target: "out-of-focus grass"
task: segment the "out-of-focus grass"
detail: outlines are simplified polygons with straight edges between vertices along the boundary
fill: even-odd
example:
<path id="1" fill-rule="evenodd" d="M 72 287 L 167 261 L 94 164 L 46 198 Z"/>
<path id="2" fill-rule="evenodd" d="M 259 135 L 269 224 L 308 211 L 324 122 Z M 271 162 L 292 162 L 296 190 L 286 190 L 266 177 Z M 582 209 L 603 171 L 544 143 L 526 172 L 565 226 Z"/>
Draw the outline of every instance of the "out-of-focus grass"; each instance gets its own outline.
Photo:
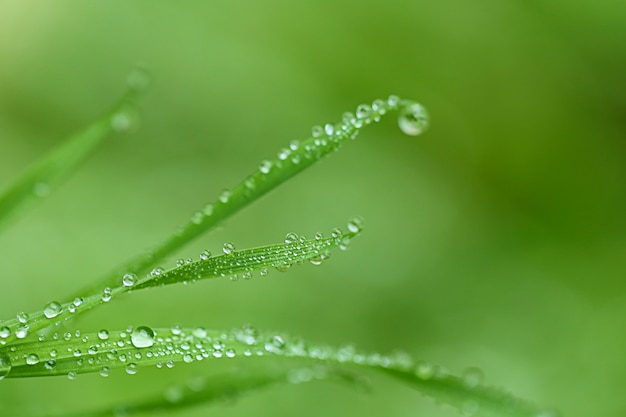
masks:
<path id="1" fill-rule="evenodd" d="M 185 257 L 232 240 L 241 248 L 275 240 L 291 230 L 311 235 L 357 213 L 366 218 L 369 229 L 348 253 L 326 264 L 323 271 L 311 268 L 244 283 L 212 282 L 170 292 L 172 308 L 163 306 L 163 293 L 157 290 L 135 296 L 80 323 L 85 330 L 97 330 L 102 321 L 115 328 L 147 322 L 157 326 L 206 324 L 226 328 L 248 322 L 329 343 L 355 342 L 366 350 L 402 349 L 458 370 L 470 364 L 483 368 L 489 381 L 540 402 L 559 407 L 565 416 L 619 416 L 623 409 L 620 377 L 626 370 L 624 354 L 626 226 L 625 99 L 625 6 L 617 2 L 510 2 L 449 0 L 429 3 L 393 0 L 379 4 L 319 1 L 314 3 L 250 2 L 163 4 L 145 1 L 69 2 L 3 1 L 0 8 L 0 187 L 78 126 L 83 125 L 121 94 L 120 80 L 135 63 L 145 63 L 156 78 L 144 105 L 141 131 L 106 144 L 65 187 L 0 237 L 0 278 L 2 285 L 1 317 L 39 308 L 58 295 L 55 287 L 88 281 L 166 235 L 198 207 L 232 185 L 291 140 L 307 137 L 311 125 L 328 121 L 356 102 L 394 93 L 422 100 L 434 117 L 429 135 L 409 140 L 388 123 L 370 130 L 348 148 L 270 195 L 182 253 Z M 327 386 L 290 387 L 256 394 L 221 412 L 230 416 L 271 409 L 274 415 L 340 413 L 375 415 L 453 414 L 380 379 L 374 396 L 362 396 Z M 109 393 L 130 399 L 193 371 L 180 367 L 167 373 L 82 378 L 80 383 L 62 380 L 4 381 L 0 397 L 6 405 L 25 403 L 36 389 L 43 408 L 81 408 L 85 401 L 105 403 Z M 394 268 L 369 261 L 376 256 L 387 258 Z M 189 410 L 185 416 L 203 415 L 203 410 Z"/>

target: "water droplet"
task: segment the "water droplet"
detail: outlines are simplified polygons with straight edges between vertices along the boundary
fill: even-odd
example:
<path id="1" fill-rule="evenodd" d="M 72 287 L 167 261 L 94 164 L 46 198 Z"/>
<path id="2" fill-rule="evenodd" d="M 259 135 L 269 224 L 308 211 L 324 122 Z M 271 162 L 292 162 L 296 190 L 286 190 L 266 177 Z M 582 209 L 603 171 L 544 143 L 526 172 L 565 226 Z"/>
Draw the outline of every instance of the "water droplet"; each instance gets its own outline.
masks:
<path id="1" fill-rule="evenodd" d="M 205 250 L 200 253 L 200 259 L 202 260 L 206 260 L 210 258 L 211 256 L 211 252 L 209 250 Z"/>
<path id="2" fill-rule="evenodd" d="M 122 111 L 115 114 L 111 117 L 111 125 L 112 129 L 116 132 L 121 133 L 128 131 L 132 126 L 132 120 L 131 116 L 127 113 Z"/>
<path id="3" fill-rule="evenodd" d="M 192 215 L 191 220 L 191 222 L 195 224 L 201 224 L 204 219 L 205 215 L 203 211 L 197 211 Z"/>
<path id="4" fill-rule="evenodd" d="M 36 354 L 28 354 L 26 357 L 26 363 L 29 365 L 35 365 L 39 363 L 39 356 Z"/>
<path id="5" fill-rule="evenodd" d="M 271 341 L 265 344 L 265 350 L 271 353 L 278 354 L 279 354 L 283 353 L 286 343 L 284 339 L 281 336 L 277 335 L 271 339 Z"/>
<path id="6" fill-rule="evenodd" d="M 58 316 L 62 312 L 62 308 L 61 304 L 55 301 L 49 303 L 45 306 L 43 311 L 46 318 L 50 319 Z"/>
<path id="7" fill-rule="evenodd" d="M 356 111 L 356 115 L 358 119 L 364 119 L 370 116 L 372 111 L 371 107 L 370 106 L 365 104 L 362 104 L 357 107 Z"/>
<path id="8" fill-rule="evenodd" d="M 150 347 L 154 345 L 155 339 L 155 335 L 154 331 L 150 328 L 146 326 L 138 326 L 131 334 L 131 342 L 135 347 L 140 348 Z"/>
<path id="9" fill-rule="evenodd" d="M 287 148 L 283 148 L 278 154 L 278 158 L 281 160 L 286 160 L 289 156 L 291 154 L 291 150 Z"/>
<path id="10" fill-rule="evenodd" d="M 392 107 L 396 107 L 399 104 L 400 100 L 398 96 L 392 95 L 390 96 L 389 96 L 387 101 L 388 105 Z"/>
<path id="11" fill-rule="evenodd" d="M 416 136 L 421 134 L 428 128 L 429 122 L 429 116 L 425 108 L 420 103 L 413 103 L 402 107 L 398 121 L 400 129 L 407 135 Z"/>
<path id="12" fill-rule="evenodd" d="M 51 359 L 47 361 L 46 361 L 44 365 L 45 369 L 51 371 L 55 369 L 56 367 L 56 360 L 52 359 Z"/>
<path id="13" fill-rule="evenodd" d="M 463 382 L 466 387 L 471 389 L 475 388 L 483 382 L 484 376 L 482 370 L 476 367 L 470 367 L 464 371 L 462 376 Z"/>
<path id="14" fill-rule="evenodd" d="M 128 363 L 125 368 L 126 373 L 130 375 L 134 375 L 137 373 L 138 369 L 138 367 L 136 363 Z"/>
<path id="15" fill-rule="evenodd" d="M 181 334 L 182 333 L 182 329 L 180 325 L 176 324 L 172 326 L 170 330 L 172 334 L 177 336 Z"/>
<path id="16" fill-rule="evenodd" d="M 192 357 L 194 356 L 189 353 L 188 353 L 183 356 L 183 360 L 185 363 L 189 363 L 193 362 L 194 358 Z"/>
<path id="17" fill-rule="evenodd" d="M 428 380 L 433 377 L 436 371 L 436 367 L 433 365 L 429 363 L 422 361 L 420 361 L 417 365 L 416 370 L 415 368 L 415 373 L 417 377 L 424 380 Z"/>
<path id="18" fill-rule="evenodd" d="M 77 377 L 77 373 L 75 371 L 72 371 L 68 372 L 67 376 L 69 380 L 75 380 Z"/>
<path id="19" fill-rule="evenodd" d="M 262 276 L 267 276 L 269 274 L 269 270 L 266 268 L 264 268 L 260 270 L 259 273 Z"/>
<path id="20" fill-rule="evenodd" d="M 23 324 L 27 322 L 29 317 L 27 313 L 23 312 L 19 312 L 16 317 L 17 317 L 18 321 Z"/>
<path id="21" fill-rule="evenodd" d="M 137 281 L 137 276 L 133 273 L 127 273 L 125 274 L 124 274 L 122 282 L 125 287 L 131 287 L 135 285 Z"/>
<path id="22" fill-rule="evenodd" d="M 334 126 L 331 124 L 326 124 L 324 127 L 324 131 L 326 135 L 331 136 L 334 134 L 335 130 Z"/>
<path id="23" fill-rule="evenodd" d="M 324 130 L 321 126 L 317 125 L 312 127 L 312 137 L 314 138 L 318 138 L 324 135 Z"/>
<path id="24" fill-rule="evenodd" d="M 341 237 L 343 234 L 343 233 L 339 228 L 335 228 L 331 233 L 331 236 L 336 239 Z"/>
<path id="25" fill-rule="evenodd" d="M 265 160 L 263 161 L 262 161 L 259 168 L 260 172 L 264 174 L 268 174 L 270 171 L 273 165 L 271 161 Z"/>
<path id="26" fill-rule="evenodd" d="M 157 277 L 163 274 L 165 271 L 164 269 L 160 267 L 155 267 L 150 273 L 151 276 L 156 277 Z"/>
<path id="27" fill-rule="evenodd" d="M 101 298 L 104 303 L 105 301 L 105 303 L 110 301 L 112 297 L 111 294 L 111 289 L 108 287 L 103 290 L 103 293 Z"/>
<path id="28" fill-rule="evenodd" d="M 373 101 L 372 107 L 373 111 L 377 112 L 378 114 L 383 115 L 386 113 L 386 106 L 383 100 L 378 99 Z"/>
<path id="29" fill-rule="evenodd" d="M 236 353 L 234 349 L 227 349 L 225 352 L 226 357 L 230 358 L 234 358 L 236 355 Z"/>
<path id="30" fill-rule="evenodd" d="M 232 194 L 230 190 L 226 189 L 224 190 L 223 190 L 218 199 L 219 199 L 220 202 L 224 204 L 228 203 L 229 200 Z"/>
<path id="31" fill-rule="evenodd" d="M 0 328 L 0 338 L 4 339 L 8 338 L 11 334 L 11 331 L 7 326 Z"/>
<path id="32" fill-rule="evenodd" d="M 0 353 L 0 380 L 4 379 L 9 373 L 11 370 L 11 363 L 9 357 L 5 354 L 1 352 Z"/>
<path id="33" fill-rule="evenodd" d="M 28 334 L 30 330 L 29 326 L 25 325 L 24 325 L 16 328 L 16 337 L 19 339 L 21 339 L 25 338 Z"/>
<path id="34" fill-rule="evenodd" d="M 209 216 L 210 216 L 213 214 L 213 210 L 214 208 L 213 204 L 210 203 L 206 205 L 203 210 L 204 215 Z"/>
<path id="35" fill-rule="evenodd" d="M 363 220 L 359 217 L 355 217 L 348 222 L 347 227 L 350 232 L 355 233 L 359 233 L 363 228 Z"/>
<path id="36" fill-rule="evenodd" d="M 223 250 L 224 254 L 229 255 L 233 255 L 231 254 L 235 251 L 235 247 L 233 243 L 228 242 L 223 245 Z"/>
<path id="37" fill-rule="evenodd" d="M 289 147 L 292 151 L 296 151 L 300 145 L 298 140 L 292 140 L 289 145 Z"/>
<path id="38" fill-rule="evenodd" d="M 110 368 L 106 366 L 103 366 L 99 371 L 99 375 L 102 377 L 108 377 L 110 373 Z"/>
<path id="39" fill-rule="evenodd" d="M 101 329 L 98 333 L 98 338 L 101 340 L 107 340 L 109 337 L 109 332 L 105 329 Z"/>
<path id="40" fill-rule="evenodd" d="M 290 232 L 285 237 L 284 242 L 287 244 L 295 243 L 298 241 L 298 237 L 297 234 Z"/>
<path id="41" fill-rule="evenodd" d="M 206 338 L 208 334 L 207 330 L 205 328 L 201 327 L 197 327 L 192 331 L 192 335 L 195 337 L 200 338 Z"/>
<path id="42" fill-rule="evenodd" d="M 72 303 L 75 307 L 78 307 L 82 305 L 84 301 L 85 300 L 81 297 L 76 297 Z"/>

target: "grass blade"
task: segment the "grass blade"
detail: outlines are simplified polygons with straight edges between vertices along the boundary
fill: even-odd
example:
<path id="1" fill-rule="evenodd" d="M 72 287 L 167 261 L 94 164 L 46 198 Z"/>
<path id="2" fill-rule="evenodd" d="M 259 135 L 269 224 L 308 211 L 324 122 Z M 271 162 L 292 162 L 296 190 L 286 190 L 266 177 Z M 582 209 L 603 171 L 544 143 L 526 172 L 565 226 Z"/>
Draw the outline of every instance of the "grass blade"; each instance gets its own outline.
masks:
<path id="1" fill-rule="evenodd" d="M 416 363 L 405 355 L 391 356 L 361 353 L 351 346 L 340 348 L 309 345 L 301 340 L 275 334 L 262 334 L 250 327 L 228 331 L 207 330 L 203 328 L 183 329 L 176 326 L 170 329 L 151 329 L 144 327 L 102 334 L 78 334 L 53 337 L 49 340 L 19 343 L 0 349 L 0 356 L 10 366 L 5 376 L 9 378 L 64 375 L 75 377 L 77 373 L 98 372 L 106 375 L 114 368 L 124 368 L 128 374 L 136 374 L 140 366 L 154 366 L 168 368 L 179 362 L 188 363 L 205 360 L 270 357 L 275 359 L 296 358 L 328 366 L 348 366 L 378 371 L 405 383 L 440 402 L 452 405 L 466 415 L 490 417 L 537 417 L 542 410 L 529 402 L 514 397 L 501 390 L 483 385 L 479 379 L 455 376 L 440 368 Z"/>
<path id="2" fill-rule="evenodd" d="M 10 415 L 14 417 L 117 417 L 121 415 L 128 417 L 135 414 L 148 413 L 154 414 L 167 412 L 172 414 L 178 411 L 199 406 L 207 406 L 218 403 L 229 402 L 249 392 L 264 389 L 277 384 L 301 384 L 307 382 L 322 380 L 334 381 L 348 384 L 358 388 L 368 387 L 358 374 L 341 369 L 318 365 L 310 367 L 275 367 L 253 371 L 246 369 L 236 369 L 225 374 L 191 378 L 184 384 L 173 385 L 156 395 L 146 397 L 129 403 L 117 404 L 99 409 L 87 410 L 74 413 L 48 414 L 21 412 Z"/>
<path id="3" fill-rule="evenodd" d="M 428 115 L 421 105 L 409 100 L 401 100 L 395 96 L 391 96 L 386 100 L 375 100 L 371 106 L 363 104 L 357 107 L 356 114 L 346 113 L 341 122 L 313 128 L 313 136 L 301 142 L 293 141 L 278 153 L 276 159 L 263 161 L 257 170 L 231 190 L 223 192 L 217 200 L 197 212 L 171 236 L 149 251 L 137 257 L 104 277 L 95 287 L 115 286 L 121 275 L 129 272 L 139 275 L 147 272 L 155 265 L 161 262 L 184 245 L 231 216 L 334 151 L 338 150 L 348 139 L 354 139 L 365 126 L 380 121 L 383 116 L 391 111 L 400 110 L 399 125 L 403 132 L 410 135 L 420 134 L 428 126 Z"/>
<path id="4" fill-rule="evenodd" d="M 285 243 L 238 251 L 225 246 L 227 254 L 211 257 L 206 253 L 200 254 L 200 260 L 183 262 L 168 271 L 156 267 L 147 275 L 139 277 L 129 272 L 118 278 L 114 286 L 101 288 L 64 303 L 53 301 L 42 310 L 28 314 L 21 313 L 15 318 L 0 323 L 0 345 L 5 345 L 20 339 L 25 339 L 43 329 L 59 325 L 64 321 L 109 301 L 113 298 L 129 291 L 179 283 L 194 282 L 198 280 L 225 277 L 237 280 L 240 276 L 249 279 L 254 271 L 265 275 L 270 267 L 283 271 L 306 260 L 319 265 L 330 256 L 330 251 L 337 248 L 345 248 L 360 231 L 362 226 L 360 220 L 354 219 L 348 225 L 352 231 L 344 232 L 337 228 L 333 231 L 330 237 L 325 238 L 320 235 L 308 240 L 289 233 Z"/>
<path id="5" fill-rule="evenodd" d="M 122 99 L 113 108 L 84 129 L 73 135 L 35 163 L 0 195 L 0 230 L 8 224 L 16 215 L 24 213 L 27 208 L 51 193 L 97 146 L 112 133 L 124 131 L 130 127 L 133 114 L 136 113 L 135 102 L 147 83 L 147 79 L 142 82 L 138 81 L 148 76 L 141 72 L 134 72 L 129 77 L 129 89 Z"/>

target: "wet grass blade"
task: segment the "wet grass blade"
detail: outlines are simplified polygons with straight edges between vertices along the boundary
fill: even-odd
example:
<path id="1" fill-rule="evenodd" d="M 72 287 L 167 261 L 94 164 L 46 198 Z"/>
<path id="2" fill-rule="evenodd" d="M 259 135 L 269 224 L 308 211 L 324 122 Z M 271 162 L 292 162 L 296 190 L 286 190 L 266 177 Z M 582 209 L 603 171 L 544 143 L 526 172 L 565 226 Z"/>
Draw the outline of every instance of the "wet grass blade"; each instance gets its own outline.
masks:
<path id="1" fill-rule="evenodd" d="M 302 142 L 293 141 L 280 151 L 275 159 L 262 161 L 258 169 L 247 177 L 238 185 L 231 190 L 226 190 L 214 201 L 198 211 L 172 235 L 149 251 L 140 255 L 101 279 L 95 287 L 114 286 L 121 275 L 129 272 L 139 275 L 147 272 L 183 246 L 231 216 L 334 151 L 338 150 L 345 142 L 356 137 L 363 128 L 379 120 L 390 111 L 399 111 L 399 125 L 404 134 L 417 135 L 427 128 L 429 119 L 425 109 L 418 103 L 408 100 L 402 100 L 395 96 L 391 96 L 386 100 L 375 100 L 372 105 L 359 104 L 355 114 L 345 113 L 340 123 L 313 127 L 312 136 Z"/>
<path id="2" fill-rule="evenodd" d="M 0 345 L 7 344 L 34 336 L 38 330 L 58 326 L 63 322 L 111 300 L 112 298 L 131 291 L 180 283 L 191 283 L 199 280 L 226 277 L 232 280 L 241 278 L 248 279 L 256 272 L 265 275 L 272 269 L 284 271 L 305 261 L 318 265 L 330 257 L 330 250 L 345 248 L 355 236 L 361 232 L 362 222 L 358 219 L 354 219 L 348 224 L 351 231 L 343 232 L 337 227 L 328 238 L 318 235 L 313 239 L 305 239 L 292 233 L 288 235 L 285 243 L 238 251 L 228 244 L 223 248 L 227 253 L 212 258 L 206 251 L 200 255 L 200 260 L 181 262 L 174 268 L 167 270 L 155 268 L 148 274 L 140 277 L 129 272 L 119 277 L 114 286 L 100 288 L 63 303 L 52 301 L 41 310 L 28 314 L 21 313 L 16 318 L 0 322 Z"/>
<path id="3" fill-rule="evenodd" d="M 463 377 L 453 375 L 442 368 L 416 362 L 406 355 L 387 356 L 376 353 L 372 354 L 359 353 L 352 345 L 340 348 L 310 345 L 299 339 L 292 339 L 280 334 L 262 333 L 250 327 L 227 331 L 207 330 L 203 328 L 185 329 L 176 326 L 170 329 L 152 329 L 141 326 L 121 331 L 92 334 L 76 334 L 58 335 L 48 340 L 32 342 L 14 343 L 11 348 L 0 348 L 0 358 L 5 362 L 5 378 L 68 375 L 73 379 L 80 373 L 98 372 L 104 376 L 116 368 L 123 368 L 131 375 L 137 373 L 140 367 L 149 366 L 169 368 L 179 363 L 191 363 L 205 360 L 270 358 L 291 370 L 294 366 L 280 360 L 291 358 L 331 367 L 346 366 L 377 371 L 403 382 L 438 401 L 455 407 L 465 415 L 492 417 L 538 417 L 542 410 L 530 402 L 515 397 L 503 391 L 483 384 L 480 377 L 469 373 Z M 309 378 L 304 374 L 292 374 L 292 380 Z"/>

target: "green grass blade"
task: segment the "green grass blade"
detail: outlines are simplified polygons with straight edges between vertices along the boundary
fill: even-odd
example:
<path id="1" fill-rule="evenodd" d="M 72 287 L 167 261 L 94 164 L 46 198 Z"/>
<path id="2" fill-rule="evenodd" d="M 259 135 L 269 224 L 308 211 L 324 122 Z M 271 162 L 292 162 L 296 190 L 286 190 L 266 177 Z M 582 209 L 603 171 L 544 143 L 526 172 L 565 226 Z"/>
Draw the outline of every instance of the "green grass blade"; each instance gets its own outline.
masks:
<path id="1" fill-rule="evenodd" d="M 330 256 L 330 251 L 337 248 L 345 248 L 356 235 L 360 233 L 362 225 L 360 220 L 354 219 L 348 224 L 351 231 L 343 232 L 337 227 L 329 238 L 317 235 L 315 239 L 306 239 L 291 233 L 287 236 L 285 243 L 238 251 L 225 244 L 227 254 L 211 257 L 204 251 L 200 256 L 200 260 L 196 261 L 181 262 L 174 268 L 167 270 L 155 268 L 147 275 L 141 277 L 128 273 L 120 277 L 114 286 L 100 288 L 64 303 L 53 301 L 42 310 L 27 314 L 21 314 L 17 317 L 0 323 L 0 345 L 5 345 L 20 339 L 25 339 L 42 329 L 57 325 L 104 303 L 119 295 L 130 291 L 165 285 L 194 282 L 198 280 L 225 277 L 235 280 L 241 277 L 248 280 L 254 271 L 265 275 L 270 268 L 284 271 L 307 260 L 318 265 Z"/>
<path id="2" fill-rule="evenodd" d="M 263 161 L 258 169 L 233 189 L 223 192 L 218 199 L 198 211 L 171 236 L 151 250 L 137 257 L 103 278 L 97 286 L 103 287 L 115 285 L 121 275 L 130 272 L 139 275 L 146 272 L 186 244 L 231 216 L 334 151 L 338 150 L 348 139 L 354 139 L 365 126 L 378 121 L 390 111 L 400 110 L 399 123 L 401 130 L 410 135 L 420 134 L 428 126 L 428 116 L 424 108 L 419 104 L 409 100 L 401 100 L 395 96 L 391 96 L 386 100 L 375 100 L 372 105 L 361 105 L 357 107 L 356 114 L 346 113 L 341 122 L 313 128 L 313 137 L 300 142 L 294 141 L 280 151 L 275 159 Z"/>
<path id="3" fill-rule="evenodd" d="M 10 415 L 16 417 L 108 417 L 128 416 L 144 413 L 173 413 L 200 405 L 206 407 L 213 404 L 229 402 L 249 392 L 264 389 L 277 384 L 301 384 L 307 382 L 323 380 L 334 381 L 348 384 L 358 388 L 364 387 L 364 383 L 358 374 L 340 369 L 318 365 L 306 367 L 275 367 L 252 371 L 245 369 L 236 369 L 225 374 L 191 378 L 184 384 L 173 385 L 156 395 L 150 396 L 131 402 L 91 410 L 87 410 L 74 413 L 52 414 L 29 413 L 24 411 Z"/>
<path id="4" fill-rule="evenodd" d="M 68 375 L 73 379 L 78 373 L 99 372 L 105 376 L 115 368 L 123 368 L 132 376 L 143 366 L 171 367 L 178 363 L 190 363 L 206 360 L 267 357 L 276 359 L 295 358 L 331 366 L 348 366 L 378 371 L 405 383 L 440 402 L 452 405 L 466 415 L 490 417 L 537 417 L 542 410 L 531 403 L 514 397 L 501 390 L 483 385 L 480 379 L 470 375 L 463 377 L 453 375 L 441 368 L 416 363 L 405 355 L 393 356 L 361 353 L 351 346 L 340 348 L 309 345 L 298 339 L 292 339 L 278 334 L 262 334 L 250 327 L 228 331 L 207 330 L 203 328 L 183 329 L 176 326 L 170 329 L 152 329 L 141 326 L 134 329 L 96 334 L 70 334 L 53 336 L 50 340 L 17 343 L 0 349 L 0 356 L 5 364 L 5 378 Z"/>
<path id="5" fill-rule="evenodd" d="M 105 139 L 112 133 L 127 130 L 130 126 L 133 116 L 136 112 L 135 103 L 146 83 L 130 82 L 141 77 L 148 77 L 144 74 L 134 73 L 129 78 L 129 89 L 123 98 L 113 108 L 84 129 L 73 135 L 35 163 L 0 195 L 0 230 L 8 224 L 10 220 L 25 212 L 27 208 L 48 195 L 61 184 L 64 179 Z"/>

